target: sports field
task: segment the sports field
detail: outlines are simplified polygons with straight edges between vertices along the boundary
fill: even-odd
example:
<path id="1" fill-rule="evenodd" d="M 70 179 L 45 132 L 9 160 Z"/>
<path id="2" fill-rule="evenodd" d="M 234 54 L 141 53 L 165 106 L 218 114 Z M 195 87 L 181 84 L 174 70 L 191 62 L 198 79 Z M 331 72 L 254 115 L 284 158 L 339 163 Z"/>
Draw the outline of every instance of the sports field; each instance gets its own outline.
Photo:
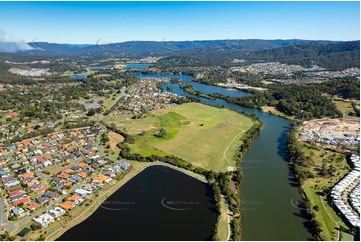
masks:
<path id="1" fill-rule="evenodd" d="M 245 132 L 254 125 L 254 121 L 250 118 L 233 111 L 209 106 L 197 103 L 188 103 L 164 109 L 153 111 L 141 119 L 131 119 L 130 116 L 118 116 L 107 119 L 106 122 L 116 124 L 118 128 L 130 134 L 135 135 L 136 141 L 135 145 L 130 145 L 131 151 L 145 155 L 157 154 L 160 155 L 172 154 L 203 168 L 216 171 L 224 171 L 231 170 L 235 165 L 234 158 L 237 153 L 237 149 L 242 143 L 242 137 Z M 162 128 L 167 131 L 165 137 L 156 137 L 154 134 Z"/>

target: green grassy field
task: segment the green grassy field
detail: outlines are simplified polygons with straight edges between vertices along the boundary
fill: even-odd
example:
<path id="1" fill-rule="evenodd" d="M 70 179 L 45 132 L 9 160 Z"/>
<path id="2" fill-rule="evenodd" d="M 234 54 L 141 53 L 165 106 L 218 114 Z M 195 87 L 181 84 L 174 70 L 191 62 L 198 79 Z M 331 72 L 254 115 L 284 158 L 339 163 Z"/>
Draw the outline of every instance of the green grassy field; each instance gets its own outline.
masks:
<path id="1" fill-rule="evenodd" d="M 129 134 L 134 135 L 140 134 L 141 132 L 149 130 L 156 127 L 158 120 L 155 116 L 155 115 L 150 114 L 146 114 L 144 119 L 132 119 L 132 115 L 119 115 L 111 117 L 105 117 L 104 121 L 109 124 L 114 123 L 118 129 L 122 130 Z"/>
<path id="2" fill-rule="evenodd" d="M 322 196 L 318 195 L 326 188 L 331 188 L 345 175 L 346 175 L 350 168 L 346 160 L 345 155 L 309 145 L 310 144 L 301 143 L 303 146 L 303 150 L 307 156 L 308 156 L 312 159 L 314 164 L 307 169 L 314 175 L 314 178 L 308 178 L 302 186 L 312 206 L 316 206 L 320 209 L 316 213 L 316 220 L 319 222 L 322 229 L 321 235 L 324 240 L 337 240 L 337 231 L 335 228 L 339 227 L 334 223 L 343 224 L 341 218 L 337 216 L 336 212 L 329 205 L 326 198 L 326 194 Z M 332 165 L 335 169 L 333 176 L 329 177 L 324 177 L 318 174 L 318 171 L 321 170 L 322 165 L 322 161 L 327 161 L 327 165 Z"/>
<path id="3" fill-rule="evenodd" d="M 252 119 L 233 111 L 208 106 L 196 103 L 189 103 L 165 109 L 153 111 L 141 119 L 131 119 L 131 116 L 123 115 L 106 119 L 106 123 L 115 123 L 118 128 L 130 134 L 136 135 L 136 143 L 130 146 L 131 152 L 146 155 L 156 154 L 161 155 L 172 154 L 203 168 L 216 171 L 225 171 L 235 166 L 234 158 L 238 148 L 242 143 L 242 135 L 255 124 Z M 165 137 L 156 137 L 153 133 L 162 128 L 168 132 Z"/>
<path id="4" fill-rule="evenodd" d="M 338 110 L 341 111 L 344 117 L 350 116 L 349 113 L 355 114 L 355 112 L 350 101 L 346 101 L 342 99 L 333 99 L 333 101 L 336 105 Z"/>
<path id="5" fill-rule="evenodd" d="M 116 93 L 111 93 L 108 98 L 107 98 L 103 100 L 102 105 L 104 108 L 106 110 L 110 108 L 111 108 L 112 105 L 115 104 L 116 100 L 119 98 L 120 94 Z"/>

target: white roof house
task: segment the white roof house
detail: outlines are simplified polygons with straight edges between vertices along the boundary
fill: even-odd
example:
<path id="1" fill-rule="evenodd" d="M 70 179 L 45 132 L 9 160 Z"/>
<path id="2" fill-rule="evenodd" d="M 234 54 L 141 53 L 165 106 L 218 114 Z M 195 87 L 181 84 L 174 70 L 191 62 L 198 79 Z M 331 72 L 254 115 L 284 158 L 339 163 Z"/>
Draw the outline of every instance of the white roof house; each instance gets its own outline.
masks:
<path id="1" fill-rule="evenodd" d="M 48 214 L 44 214 L 42 215 L 37 218 L 33 218 L 33 220 L 41 225 L 42 225 L 43 228 L 46 228 L 50 223 L 55 222 L 54 216 L 53 218 L 52 216 Z"/>
<path id="2" fill-rule="evenodd" d="M 56 207 L 48 211 L 49 214 L 56 218 L 60 217 L 61 216 L 67 212 L 63 209 L 59 207 Z"/>
<path id="3" fill-rule="evenodd" d="M 90 191 L 83 189 L 76 189 L 74 192 L 76 195 L 84 197 L 88 196 L 92 193 Z"/>

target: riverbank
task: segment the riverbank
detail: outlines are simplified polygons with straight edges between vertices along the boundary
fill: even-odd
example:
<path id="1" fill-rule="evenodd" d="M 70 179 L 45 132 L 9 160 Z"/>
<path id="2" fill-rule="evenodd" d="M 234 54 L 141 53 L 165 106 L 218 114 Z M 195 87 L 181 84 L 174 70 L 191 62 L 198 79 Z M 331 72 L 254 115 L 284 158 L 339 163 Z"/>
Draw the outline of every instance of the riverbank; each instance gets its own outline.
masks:
<path id="1" fill-rule="evenodd" d="M 179 87 L 185 92 L 191 95 L 212 100 L 214 100 L 218 98 L 221 99 L 225 100 L 230 103 L 230 100 L 227 100 L 225 96 L 223 94 L 215 93 L 207 94 L 200 91 L 195 91 L 190 84 L 184 84 Z M 270 113 L 270 114 L 284 118 L 294 122 L 298 122 L 298 118 L 297 120 L 296 117 L 287 115 L 281 112 L 274 107 L 268 106 L 262 106 L 259 110 L 266 113 Z M 244 92 L 248 92 L 251 90 L 247 89 L 249 90 L 240 90 Z M 239 90 L 241 89 L 237 89 L 229 88 L 229 90 Z M 216 86 L 222 87 L 222 85 L 213 85 Z"/>
<path id="2" fill-rule="evenodd" d="M 82 213 L 71 220 L 67 224 L 63 224 L 60 228 L 54 229 L 50 234 L 48 231 L 48 235 L 46 238 L 47 241 L 53 241 L 58 238 L 68 230 L 84 221 L 94 213 L 104 201 L 120 188 L 148 167 L 155 166 L 159 165 L 168 167 L 183 173 L 196 179 L 204 183 L 207 183 L 206 179 L 199 175 L 183 169 L 167 164 L 161 162 L 145 163 L 138 162 L 133 164 L 132 170 L 128 173 L 120 180 L 109 188 L 109 189 L 98 194 L 97 199 L 93 200 L 91 205 L 86 208 Z"/>
<path id="3" fill-rule="evenodd" d="M 278 110 L 274 107 L 268 106 L 262 106 L 261 109 L 262 112 L 266 112 L 271 114 L 277 116 L 287 119 L 291 121 L 297 121 L 297 120 L 294 116 L 290 116 L 283 113 Z"/>
<path id="4" fill-rule="evenodd" d="M 34 231 L 22 239 L 31 240 L 36 240 L 40 239 L 53 241 L 59 237 L 68 230 L 82 222 L 92 215 L 106 199 L 121 187 L 134 177 L 141 172 L 146 168 L 154 164 L 132 163 L 132 170 L 125 174 L 123 178 L 116 182 L 115 183 L 107 184 L 98 193 L 94 194 L 88 198 L 88 202 L 84 202 L 82 205 L 74 207 L 68 214 L 64 215 L 65 219 L 55 221 L 55 222 L 49 225 L 46 229 L 42 229 Z M 29 226 L 35 222 L 29 221 L 21 227 L 31 227 Z M 14 233 L 14 234 L 19 231 L 20 227 Z"/>
<path id="5" fill-rule="evenodd" d="M 175 156 L 197 167 L 207 170 L 222 172 L 233 170 L 237 165 L 235 161 L 235 154 L 237 154 L 238 147 L 243 143 L 243 137 L 248 130 L 258 122 L 254 117 L 230 110 L 197 103 L 187 103 L 163 109 L 155 110 L 145 114 L 139 119 L 124 118 L 123 114 L 104 121 L 109 127 L 113 122 L 120 135 L 122 133 L 133 138 L 128 138 L 133 142 L 127 142 L 128 153 L 126 149 L 122 150 L 122 156 L 127 159 L 142 161 L 154 161 L 151 155 L 156 155 L 161 157 L 170 156 Z M 118 145 L 121 146 L 124 142 Z"/>
<path id="6" fill-rule="evenodd" d="M 315 239 L 324 240 L 341 240 L 340 228 L 348 229 L 348 227 L 338 215 L 336 211 L 332 208 L 329 194 L 333 186 L 341 180 L 351 169 L 347 162 L 346 155 L 298 141 L 296 137 L 297 133 L 293 127 L 288 136 L 287 143 L 287 147 L 290 158 L 290 161 L 296 175 L 298 186 L 301 193 L 304 196 L 305 204 L 300 205 L 309 220 L 309 226 Z"/>
<path id="7" fill-rule="evenodd" d="M 292 206 L 289 202 L 293 199 L 302 200 L 296 187 L 290 184 L 290 176 L 288 162 L 286 158 L 285 145 L 286 135 L 292 123 L 287 120 L 267 113 L 264 113 L 257 109 L 243 107 L 226 101 L 222 99 L 213 100 L 200 97 L 196 97 L 185 92 L 179 87 L 178 83 L 168 83 L 161 86 L 164 91 L 170 86 L 171 92 L 179 95 L 196 98 L 202 103 L 218 107 L 224 107 L 242 113 L 255 116 L 260 119 L 264 126 L 259 135 L 254 140 L 242 159 L 242 190 L 241 194 L 242 200 L 241 206 L 243 223 L 242 227 L 243 235 L 242 239 L 247 240 L 306 240 L 310 238 L 310 234 L 304 226 L 305 219 L 299 216 L 300 209 Z M 166 76 L 170 78 L 175 77 L 180 77 L 184 83 L 192 85 L 195 90 L 203 92 L 209 95 L 213 93 L 219 93 L 227 97 L 242 97 L 251 95 L 241 91 L 227 89 L 216 86 L 211 86 L 187 81 L 190 77 L 170 75 Z M 158 75 L 149 75 L 146 77 L 151 77 L 155 78 L 164 76 Z M 273 219 L 276 215 L 277 220 Z"/>
<path id="8" fill-rule="evenodd" d="M 98 241 L 107 240 L 112 241 L 121 239 L 127 241 L 138 240 L 143 241 L 162 240 L 210 240 L 212 233 L 212 229 L 216 220 L 216 214 L 210 186 L 177 170 L 161 165 L 150 165 L 107 198 L 95 212 L 87 219 L 80 224 L 68 231 L 58 239 L 62 241 L 77 240 L 93 240 Z M 138 228 L 142 228 L 142 233 L 134 233 Z M 120 233 L 114 232 L 119 230 L 122 228 Z"/>
<path id="9" fill-rule="evenodd" d="M 207 178 L 208 183 L 212 185 L 219 216 L 216 225 L 214 239 L 219 240 L 225 237 L 225 234 L 233 240 L 240 240 L 242 234 L 239 209 L 240 209 L 240 187 L 241 175 L 239 167 L 241 163 L 240 160 L 251 144 L 253 139 L 257 136 L 262 126 L 261 122 L 253 116 L 245 115 L 252 119 L 252 126 L 247 129 L 237 133 L 234 137 L 230 137 L 228 144 L 222 152 L 224 157 L 230 146 L 233 146 L 234 141 L 237 140 L 235 144 L 237 148 L 232 150 L 232 154 L 236 167 L 230 170 L 221 172 L 215 172 L 211 169 L 206 169 L 195 165 L 183 159 L 173 155 L 165 155 L 149 154 L 146 156 L 140 153 L 130 153 L 129 147 L 137 142 L 137 137 L 129 135 L 117 129 L 114 125 L 109 126 L 110 130 L 129 138 L 117 146 L 121 148 L 120 156 L 125 159 L 137 160 L 144 162 L 153 162 L 158 160 L 182 168 L 181 171 L 187 170 L 192 172 L 187 175 L 192 175 L 195 173 Z M 186 105 L 177 106 L 177 108 L 188 107 L 187 105 L 198 105 L 191 109 L 200 112 L 201 107 L 205 108 L 205 105 L 197 104 L 188 104 Z M 190 122 L 194 123 L 195 127 L 199 128 L 198 123 L 209 125 L 209 121 L 200 121 L 192 117 Z M 162 115 L 170 113 L 167 110 L 162 110 L 155 112 Z M 207 115 L 212 115 L 212 112 L 209 111 L 207 106 Z M 189 116 L 183 112 L 179 113 L 187 117 Z M 172 122 L 175 122 L 174 112 Z M 201 146 L 205 142 L 198 142 Z M 167 138 L 164 142 L 170 142 Z M 147 137 L 146 135 L 142 134 L 142 137 Z M 221 113 L 218 109 L 217 114 Z M 172 110 L 173 111 L 181 111 L 179 110 Z M 227 202 L 223 201 L 225 198 Z M 231 112 L 232 114 L 237 112 Z M 229 115 L 226 117 L 229 119 Z M 163 125 L 162 127 L 168 127 Z M 131 130 L 126 129 L 131 132 Z"/>
<path id="10" fill-rule="evenodd" d="M 201 92 L 197 91 L 195 91 L 191 85 L 184 84 L 180 84 L 180 87 L 186 92 L 192 95 L 205 98 L 211 99 L 215 100 L 216 98 Z"/>
<path id="11" fill-rule="evenodd" d="M 133 136 L 118 129 L 113 125 L 108 126 L 112 131 L 129 138 L 117 146 L 121 149 L 120 156 L 125 159 L 136 160 L 144 162 L 152 162 L 157 160 L 177 166 L 201 175 L 207 177 L 208 183 L 213 185 L 213 190 L 217 204 L 219 216 L 216 227 L 215 235 L 215 239 L 221 239 L 226 232 L 232 240 L 240 240 L 242 233 L 240 215 L 240 188 L 241 176 L 239 167 L 243 156 L 251 145 L 253 140 L 260 132 L 262 125 L 260 121 L 253 115 L 247 115 L 221 108 L 211 107 L 202 104 L 194 103 L 189 103 L 166 109 L 151 112 L 161 121 L 162 128 L 176 134 L 170 137 L 166 136 L 159 140 L 152 134 L 157 130 L 152 123 L 156 123 L 153 116 L 149 117 L 153 119 L 151 123 L 140 120 L 132 121 L 131 126 L 127 125 L 127 132 L 131 132 Z M 218 155 L 223 154 L 223 157 L 230 162 L 226 155 L 227 153 L 232 152 L 231 158 L 235 165 L 229 169 L 220 171 L 197 165 L 192 162 L 195 158 L 194 152 L 190 152 L 193 146 L 200 147 L 204 147 L 204 143 L 208 145 L 206 151 L 215 151 Z M 189 157 L 186 161 L 183 157 L 179 157 L 176 150 L 172 149 L 170 156 L 168 153 L 169 147 L 168 143 L 183 136 L 182 142 L 177 141 L 176 149 L 181 145 L 182 151 L 188 152 Z M 139 139 L 146 141 L 146 144 L 154 146 L 159 149 L 156 153 L 145 153 L 140 149 L 134 149 L 133 146 L 140 142 Z M 170 127 L 168 123 L 161 120 L 168 120 L 170 117 L 173 125 L 179 121 L 186 124 L 187 129 L 191 128 L 190 132 L 181 133 L 184 129 L 174 132 L 174 126 Z M 227 138 L 226 142 L 223 141 L 220 151 L 219 145 L 215 145 L 207 140 L 214 136 Z M 142 132 L 136 122 L 148 123 L 153 129 Z M 244 120 L 246 117 L 252 121 L 247 129 L 239 129 L 240 124 L 245 125 Z M 214 135 L 212 129 L 222 127 L 221 133 Z M 186 148 L 185 143 L 188 139 L 192 140 L 192 147 Z M 207 157 L 207 165 L 209 166 L 211 157 L 208 153 L 201 156 Z M 227 209 L 222 208 L 224 205 L 221 195 L 227 200 Z M 234 119 L 230 128 L 226 125 L 233 117 Z M 162 140 L 163 148 L 155 145 Z M 165 152 L 164 154 L 156 154 L 160 151 Z M 231 129 L 238 133 L 232 132 L 228 135 Z M 220 117 L 222 117 L 222 122 L 218 122 Z M 227 223 L 224 222 L 224 218 L 227 218 Z M 217 144 L 219 144 L 220 140 L 216 140 Z M 204 138 L 202 134 L 207 134 Z M 137 132 L 133 133 L 134 128 Z M 230 233 L 224 231 L 231 231 L 231 236 Z M 241 119 L 239 119 L 243 116 L 247 116 Z M 225 116 L 227 121 L 223 120 Z M 223 132 L 226 129 L 228 133 Z M 228 151 L 231 146 L 232 150 Z M 212 120 L 208 119 L 212 116 Z"/>
<path id="12" fill-rule="evenodd" d="M 130 180 L 141 172 L 148 167 L 147 164 L 136 164 L 132 166 L 132 170 L 125 174 L 124 177 L 112 186 L 111 185 L 108 189 L 97 194 L 98 195 L 95 199 L 91 197 L 88 199 L 93 199 L 92 204 L 85 209 L 82 213 L 71 220 L 66 224 L 62 225 L 60 228 L 56 229 L 50 234 L 46 237 L 46 240 L 54 241 L 64 233 L 71 228 L 82 222 L 92 215 L 106 199 L 116 191 Z"/>
<path id="13" fill-rule="evenodd" d="M 312 182 L 309 178 L 307 183 L 299 186 L 300 193 L 303 197 L 306 203 L 300 202 L 300 204 L 294 206 L 301 209 L 304 218 L 308 220 L 307 225 L 313 233 L 314 237 L 328 240 L 332 240 L 341 238 L 340 234 L 341 233 L 334 228 L 343 228 L 348 229 L 341 219 L 332 208 L 329 204 L 328 198 L 323 191 L 333 187 L 328 185 L 330 181 L 333 185 L 339 180 L 335 180 L 322 178 Z M 289 120 L 295 123 L 299 123 L 299 121 L 294 117 L 286 115 L 280 112 L 273 107 L 264 106 L 260 110 Z M 336 168 L 336 173 L 344 174 L 343 168 L 348 165 L 347 164 L 344 158 L 344 162 L 335 165 L 332 167 Z M 215 93 L 213 94 L 207 94 L 215 98 L 225 99 L 226 97 L 220 94 Z M 300 175 L 300 169 L 290 170 L 295 173 L 297 177 L 305 176 L 305 174 Z M 318 162 L 318 164 L 311 166 L 316 170 L 321 170 L 322 163 Z M 312 169 L 308 169 L 307 171 L 301 171 L 310 174 Z M 320 180 L 325 180 L 324 184 L 319 184 Z M 310 207 L 304 208 L 302 204 L 305 204 Z M 318 211 L 314 213 L 313 209 L 318 209 Z M 187 88 L 183 90 L 187 93 Z M 316 176 L 315 174 L 310 176 Z M 311 212 L 306 213 L 307 211 Z M 318 195 L 323 194 L 325 195 Z"/>

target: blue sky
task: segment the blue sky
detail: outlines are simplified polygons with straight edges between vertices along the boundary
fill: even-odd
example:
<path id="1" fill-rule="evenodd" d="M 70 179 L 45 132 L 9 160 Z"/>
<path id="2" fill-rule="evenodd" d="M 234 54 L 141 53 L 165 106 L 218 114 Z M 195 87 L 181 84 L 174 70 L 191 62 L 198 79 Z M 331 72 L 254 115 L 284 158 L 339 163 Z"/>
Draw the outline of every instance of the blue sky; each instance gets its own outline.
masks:
<path id="1" fill-rule="evenodd" d="M 360 2 L 0 2 L 0 39 L 7 40 L 44 41 L 62 43 L 79 43 L 100 44 L 133 40 L 190 40 L 213 39 L 294 39 L 355 40 L 360 39 Z"/>

